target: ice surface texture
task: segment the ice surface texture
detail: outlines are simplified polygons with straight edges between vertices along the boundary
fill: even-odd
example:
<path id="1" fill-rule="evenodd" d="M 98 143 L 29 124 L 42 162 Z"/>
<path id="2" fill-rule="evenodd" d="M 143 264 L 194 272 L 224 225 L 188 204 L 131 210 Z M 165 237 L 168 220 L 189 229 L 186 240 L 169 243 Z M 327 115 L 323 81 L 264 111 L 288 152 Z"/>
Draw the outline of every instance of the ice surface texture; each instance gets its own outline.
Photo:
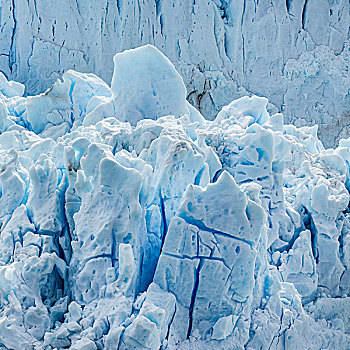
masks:
<path id="1" fill-rule="evenodd" d="M 95 73 L 108 83 L 112 80 L 114 53 L 146 44 L 153 44 L 169 57 L 185 80 L 188 100 L 201 111 L 206 118 L 213 119 L 224 105 L 249 93 L 267 97 L 276 107 L 275 112 L 283 112 L 287 121 L 299 126 L 319 124 L 321 140 L 328 146 L 333 146 L 339 139 L 350 136 L 350 85 L 348 76 L 350 55 L 349 34 L 349 0 L 149 0 L 145 1 L 127 0 L 74 0 L 0 0 L 0 69 L 10 79 L 25 83 L 29 96 L 45 91 L 68 69 Z"/>
<path id="2" fill-rule="evenodd" d="M 24 98 L 22 84 L 0 80 L 0 348 L 17 350 L 70 348 L 75 350 L 112 349 L 350 349 L 350 216 L 348 208 L 350 183 L 350 140 L 341 140 L 339 148 L 326 150 L 317 137 L 317 128 L 284 125 L 282 114 L 270 115 L 267 110 L 267 99 L 255 96 L 238 99 L 222 109 L 214 121 L 208 121 L 186 101 L 186 88 L 180 76 L 168 59 L 150 45 L 115 55 L 115 68 L 111 88 L 94 75 L 69 71 L 45 94 Z"/>

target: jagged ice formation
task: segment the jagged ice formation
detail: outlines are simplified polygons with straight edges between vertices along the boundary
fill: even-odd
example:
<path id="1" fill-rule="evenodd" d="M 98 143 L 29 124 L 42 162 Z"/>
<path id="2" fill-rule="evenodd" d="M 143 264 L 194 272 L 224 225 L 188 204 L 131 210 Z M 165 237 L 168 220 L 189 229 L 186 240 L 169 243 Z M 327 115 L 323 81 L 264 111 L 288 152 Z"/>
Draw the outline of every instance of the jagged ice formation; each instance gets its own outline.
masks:
<path id="1" fill-rule="evenodd" d="M 235 99 L 248 94 L 266 96 L 272 104 L 268 109 L 274 113 L 282 111 L 287 121 L 299 126 L 318 124 L 320 137 L 327 147 L 336 145 L 339 140 L 350 135 L 349 33 L 350 9 L 349 0 L 146 0 L 101 0 L 97 1 L 67 0 L 0 0 L 0 69 L 10 79 L 24 83 L 30 95 L 45 91 L 66 71 L 71 68 L 84 72 L 93 72 L 109 83 L 113 72 L 112 58 L 116 52 L 146 44 L 153 44 L 169 57 L 185 80 L 188 100 L 208 119 L 213 119 L 223 106 Z"/>
<path id="2" fill-rule="evenodd" d="M 168 59 L 150 45 L 115 55 L 111 88 L 95 75 L 69 71 L 44 94 L 22 98 L 24 86 L 0 77 L 0 97 L 0 348 L 20 350 L 35 349 L 276 349 L 350 349 L 350 235 L 349 190 L 350 139 L 342 139 L 337 149 L 325 149 L 317 137 L 317 127 L 298 127 L 284 124 L 282 114 L 270 115 L 267 110 L 267 99 L 255 96 L 241 98 L 224 107 L 213 121 L 208 121 L 186 101 L 186 88 L 180 76 Z"/>

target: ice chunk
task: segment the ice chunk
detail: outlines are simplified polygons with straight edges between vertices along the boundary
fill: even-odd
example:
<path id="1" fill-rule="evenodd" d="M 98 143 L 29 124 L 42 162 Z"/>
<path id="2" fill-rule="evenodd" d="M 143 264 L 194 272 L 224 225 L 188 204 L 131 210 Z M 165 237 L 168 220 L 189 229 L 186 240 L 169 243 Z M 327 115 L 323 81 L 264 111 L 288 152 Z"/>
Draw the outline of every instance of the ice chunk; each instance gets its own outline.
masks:
<path id="1" fill-rule="evenodd" d="M 154 281 L 164 290 L 172 293 L 176 296 L 179 306 L 188 309 L 189 317 L 182 327 L 188 327 L 187 336 L 196 328 L 201 332 L 207 332 L 214 324 L 214 316 L 226 317 L 235 312 L 239 315 L 237 304 L 244 305 L 251 294 L 254 284 L 253 274 L 256 255 L 254 247 L 255 243 L 259 238 L 265 217 L 262 208 L 246 198 L 229 174 L 224 171 L 214 184 L 210 184 L 204 189 L 198 186 L 189 185 L 183 196 L 178 213 L 179 217 L 173 218 L 170 224 L 154 277 Z M 225 221 L 221 220 L 216 210 L 225 207 Z"/>
<path id="2" fill-rule="evenodd" d="M 94 342 L 87 338 L 80 338 L 75 344 L 70 347 L 73 350 L 96 350 L 97 348 L 97 347 Z"/>
<path id="3" fill-rule="evenodd" d="M 213 327 L 213 332 L 211 338 L 217 340 L 222 340 L 224 339 L 232 333 L 237 317 L 230 315 L 231 316 L 223 317 L 219 318 L 218 320 Z"/>
<path id="4" fill-rule="evenodd" d="M 31 184 L 33 189 L 28 198 L 28 211 L 30 216 L 38 231 L 43 233 L 52 234 L 52 235 L 61 231 L 63 224 L 63 215 L 60 203 L 59 192 L 56 187 L 57 183 L 57 170 L 51 159 L 44 154 L 42 154 L 36 163 L 30 169 L 30 176 Z"/>
<path id="5" fill-rule="evenodd" d="M 198 223 L 199 227 L 209 231 L 221 233 L 252 245 L 256 244 L 260 237 L 260 230 L 265 218 L 264 214 L 260 207 L 255 203 L 247 199 L 245 195 L 228 172 L 224 171 L 214 184 L 209 184 L 204 190 L 200 187 L 196 186 L 189 186 L 184 194 L 182 203 L 179 208 L 179 216 L 183 217 L 193 224 Z M 220 209 L 225 208 L 223 212 Z"/>
<path id="6" fill-rule="evenodd" d="M 135 268 L 134 255 L 133 256 L 132 246 L 129 244 L 125 244 L 121 243 L 119 246 L 119 272 L 117 282 L 118 287 L 122 289 L 128 289 L 129 286 L 132 280 Z"/>
<path id="7" fill-rule="evenodd" d="M 227 118 L 233 117 L 238 120 L 239 123 L 247 123 L 244 125 L 249 126 L 250 124 L 257 123 L 262 125 L 269 121 L 269 116 L 266 107 L 267 107 L 268 99 L 256 96 L 250 97 L 243 97 L 230 103 L 229 105 L 224 107 L 218 114 L 215 120 L 216 122 L 220 122 Z"/>
<path id="8" fill-rule="evenodd" d="M 0 208 L 0 217 L 13 213 L 16 208 L 21 204 L 25 196 L 26 188 L 26 184 L 21 173 L 18 168 L 20 168 L 20 164 L 18 164 L 18 154 L 12 149 L 7 153 L 7 157 L 3 161 L 2 159 L 0 178 L 1 187 Z"/>
<path id="9" fill-rule="evenodd" d="M 279 269 L 285 281 L 294 284 L 296 288 L 302 297 L 306 297 L 311 295 L 316 291 L 318 278 L 316 270 L 316 264 L 312 253 L 311 240 L 311 233 L 308 231 L 303 231 L 295 241 L 288 253 L 283 253 L 280 258 L 282 263 Z"/>
<path id="10" fill-rule="evenodd" d="M 5 76 L 1 71 L 0 74 L 0 91 L 5 97 L 9 98 L 18 96 L 20 97 L 24 94 L 25 88 L 26 87 L 22 84 L 14 81 L 8 81 Z"/>
<path id="11" fill-rule="evenodd" d="M 115 67 L 112 80 L 111 87 L 117 108 L 116 113 L 120 120 L 130 122 L 133 126 L 140 120 L 147 118 L 154 119 L 168 115 L 174 115 L 178 117 L 189 113 L 186 100 L 186 88 L 181 77 L 169 60 L 157 49 L 151 45 L 147 45 L 136 49 L 129 50 L 115 56 L 114 61 Z"/>

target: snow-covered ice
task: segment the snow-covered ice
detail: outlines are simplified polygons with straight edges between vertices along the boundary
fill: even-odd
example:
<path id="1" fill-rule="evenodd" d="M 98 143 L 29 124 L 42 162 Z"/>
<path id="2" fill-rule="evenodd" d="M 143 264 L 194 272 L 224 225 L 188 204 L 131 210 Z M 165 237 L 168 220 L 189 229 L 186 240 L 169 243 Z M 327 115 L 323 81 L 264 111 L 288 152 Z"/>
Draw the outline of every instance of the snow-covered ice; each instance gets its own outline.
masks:
<path id="1" fill-rule="evenodd" d="M 44 349 L 256 349 L 350 349 L 350 218 L 349 209 L 350 171 L 350 139 L 343 139 L 336 149 L 326 149 L 317 137 L 317 127 L 300 127 L 284 124 L 282 114 L 269 114 L 268 99 L 256 96 L 239 98 L 224 107 L 213 121 L 205 120 L 199 112 L 186 101 L 187 91 L 182 79 L 168 59 L 155 47 L 145 46 L 117 54 L 114 60 L 115 67 L 111 88 L 95 75 L 69 71 L 44 94 L 23 98 L 24 85 L 0 78 L 0 348 L 17 350 Z"/>

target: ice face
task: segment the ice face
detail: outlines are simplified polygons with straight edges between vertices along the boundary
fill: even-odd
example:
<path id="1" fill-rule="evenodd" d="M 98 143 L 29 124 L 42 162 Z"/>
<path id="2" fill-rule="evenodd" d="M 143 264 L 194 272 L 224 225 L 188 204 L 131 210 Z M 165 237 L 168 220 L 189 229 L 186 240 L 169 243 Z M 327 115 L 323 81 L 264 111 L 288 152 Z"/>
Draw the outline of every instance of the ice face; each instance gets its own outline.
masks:
<path id="1" fill-rule="evenodd" d="M 76 0 L 73 4 L 70 0 L 55 1 L 37 0 L 23 3 L 19 0 L 1 0 L 0 70 L 9 79 L 25 83 L 28 95 L 34 95 L 45 91 L 69 69 L 95 73 L 109 84 L 113 73 L 113 57 L 115 53 L 147 44 L 154 45 L 169 57 L 184 78 L 189 100 L 206 118 L 213 119 L 223 106 L 240 97 L 251 94 L 268 97 L 271 110 L 283 112 L 287 121 L 299 126 L 319 124 L 321 138 L 328 147 L 334 146 L 340 139 L 349 136 L 349 81 L 348 77 L 349 55 L 349 0 L 327 0 L 248 1 L 200 0 L 112 1 L 104 2 Z M 23 92 L 23 87 L 7 89 L 12 96 Z M 2 85 L 4 80 L 0 78 L 0 91 L 4 91 Z"/>
<path id="2" fill-rule="evenodd" d="M 224 107 L 213 121 L 206 121 L 198 111 L 186 102 L 186 90 L 181 78 L 169 61 L 155 48 L 146 46 L 115 56 L 115 72 L 111 89 L 94 75 L 70 71 L 45 94 L 31 97 L 21 97 L 21 89 L 17 84 L 3 82 L 8 91 L 1 99 L 0 170 L 0 344 L 9 349 L 212 349 L 295 349 L 349 349 L 350 221 L 348 210 L 350 182 L 350 140 L 342 140 L 337 149 L 325 149 L 317 137 L 317 128 L 285 125 L 281 114 L 269 115 L 267 99 L 255 96 L 238 99 Z"/>

